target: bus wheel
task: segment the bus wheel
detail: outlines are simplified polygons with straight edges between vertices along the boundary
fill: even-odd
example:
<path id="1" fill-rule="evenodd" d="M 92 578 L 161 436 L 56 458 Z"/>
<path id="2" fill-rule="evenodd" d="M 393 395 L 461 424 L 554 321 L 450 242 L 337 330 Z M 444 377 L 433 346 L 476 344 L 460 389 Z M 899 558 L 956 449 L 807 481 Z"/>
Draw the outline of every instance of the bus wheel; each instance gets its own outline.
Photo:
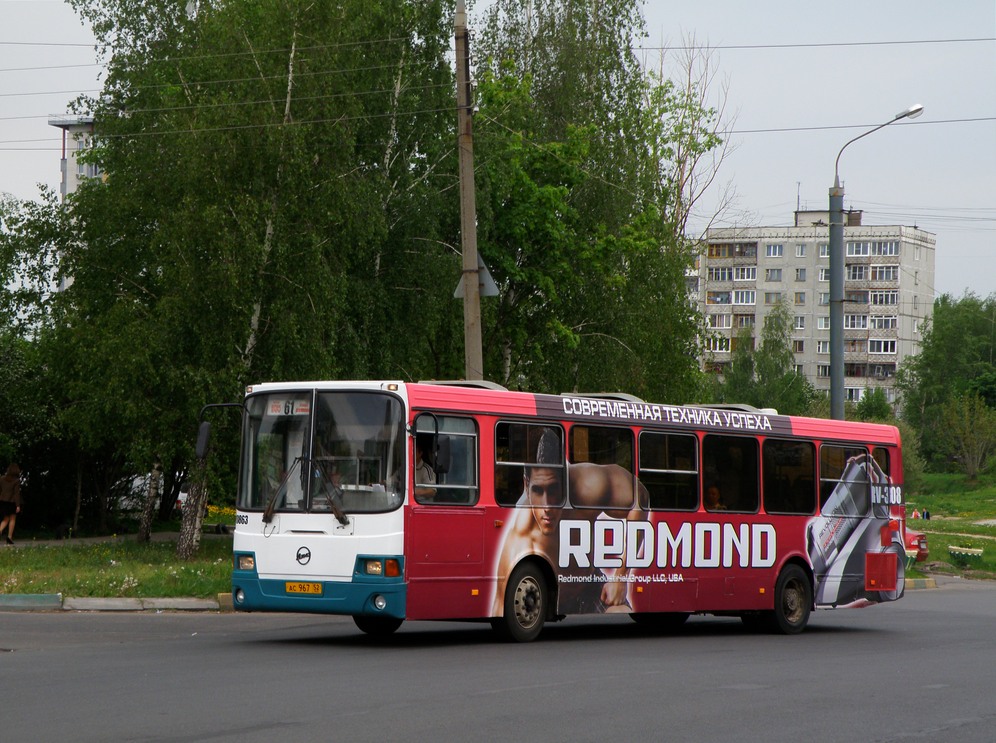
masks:
<path id="1" fill-rule="evenodd" d="M 899 596 L 903 595 L 905 582 L 905 550 L 899 545 L 893 544 L 885 551 L 897 554 L 897 577 L 896 590 L 892 591 L 879 591 L 875 597 L 879 602 L 895 601 Z"/>
<path id="2" fill-rule="evenodd" d="M 547 609 L 547 588 L 545 580 L 539 570 L 533 565 L 526 563 L 518 566 L 512 573 L 506 587 L 503 617 L 492 619 L 492 626 L 504 639 L 519 642 L 528 642 L 537 638 L 543 627 Z"/>
<path id="3" fill-rule="evenodd" d="M 353 620 L 359 630 L 367 634 L 380 637 L 391 635 L 402 625 L 403 620 L 395 617 L 383 616 L 353 615 Z"/>
<path id="4" fill-rule="evenodd" d="M 813 599 L 812 586 L 804 570 L 797 565 L 788 565 L 779 576 L 775 588 L 772 629 L 782 634 L 798 634 L 806 627 L 810 615 Z"/>
<path id="5" fill-rule="evenodd" d="M 684 612 L 664 612 L 660 613 L 634 613 L 630 614 L 631 619 L 639 625 L 645 627 L 658 631 L 669 632 L 678 630 L 688 619 L 690 613 Z"/>

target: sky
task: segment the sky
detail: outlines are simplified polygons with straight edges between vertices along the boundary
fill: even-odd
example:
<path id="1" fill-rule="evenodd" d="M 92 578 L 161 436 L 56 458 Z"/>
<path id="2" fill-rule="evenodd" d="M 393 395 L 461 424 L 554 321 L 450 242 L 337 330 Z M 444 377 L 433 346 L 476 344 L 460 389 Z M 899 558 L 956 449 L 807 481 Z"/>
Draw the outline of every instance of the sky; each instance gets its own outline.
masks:
<path id="1" fill-rule="evenodd" d="M 936 235 L 935 292 L 960 296 L 967 291 L 985 297 L 996 292 L 996 0 L 861 0 L 839 0 L 832 4 L 776 0 L 651 0 L 644 5 L 649 35 L 638 52 L 657 70 L 664 47 L 664 70 L 674 70 L 683 46 L 705 47 L 714 75 L 708 92 L 717 108 L 725 89 L 723 127 L 732 150 L 720 164 L 716 186 L 702 199 L 693 228 L 715 217 L 715 226 L 790 226 L 795 208 L 826 210 L 838 152 L 850 139 L 889 120 L 913 104 L 923 104 L 925 113 L 916 120 L 897 122 L 848 146 L 841 157 L 839 171 L 847 208 L 862 209 L 864 224 L 914 225 Z M 0 190 L 21 199 L 37 199 L 39 182 L 59 190 L 60 132 L 46 123 L 50 115 L 62 115 L 78 93 L 99 91 L 100 75 L 91 33 L 62 0 L 0 0 Z M 717 213 L 721 192 L 728 185 L 736 195 L 733 205 Z"/>

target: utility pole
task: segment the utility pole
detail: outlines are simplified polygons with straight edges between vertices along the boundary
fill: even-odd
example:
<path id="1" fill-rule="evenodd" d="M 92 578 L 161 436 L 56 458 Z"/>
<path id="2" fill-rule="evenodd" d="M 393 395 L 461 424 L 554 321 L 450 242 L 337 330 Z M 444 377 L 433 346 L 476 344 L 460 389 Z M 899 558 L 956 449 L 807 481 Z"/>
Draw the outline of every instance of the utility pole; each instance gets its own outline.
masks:
<path id="1" fill-rule="evenodd" d="M 474 171 L 472 126 L 472 98 L 470 76 L 470 53 L 465 4 L 464 0 L 458 0 L 455 15 L 455 46 L 457 89 L 459 171 L 460 196 L 465 354 L 465 378 L 479 380 L 484 379 L 480 314 L 480 293 L 476 225 L 476 201 Z"/>

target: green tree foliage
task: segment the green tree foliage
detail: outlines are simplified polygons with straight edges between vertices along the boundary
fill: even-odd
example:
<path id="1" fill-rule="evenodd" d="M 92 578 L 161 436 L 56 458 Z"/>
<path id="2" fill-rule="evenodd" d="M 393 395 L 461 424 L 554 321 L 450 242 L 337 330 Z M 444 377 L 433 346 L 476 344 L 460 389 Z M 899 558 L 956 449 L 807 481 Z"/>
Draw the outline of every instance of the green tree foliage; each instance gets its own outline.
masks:
<path id="1" fill-rule="evenodd" d="M 97 98 L 78 101 L 78 110 L 94 114 L 96 137 L 88 155 L 104 176 L 84 185 L 63 205 L 50 194 L 39 203 L 4 203 L 0 270 L 6 283 L 16 274 L 26 280 L 1 296 L 0 317 L 49 393 L 52 488 L 99 512 L 96 522 L 105 526 L 115 487 L 164 463 L 163 514 L 190 472 L 198 412 L 208 402 L 241 399 L 247 383 L 308 378 L 449 378 L 463 375 L 461 305 L 451 297 L 460 275 L 451 6 L 446 0 L 342 0 L 310 4 L 287 0 L 69 0 L 92 27 L 106 57 L 105 87 Z M 688 170 L 719 141 L 700 97 L 644 72 L 632 50 L 643 26 L 637 1 L 497 0 L 480 45 L 478 138 L 480 246 L 502 292 L 483 304 L 487 375 L 514 386 L 546 391 L 620 389 L 658 400 L 686 401 L 696 396 L 701 381 L 696 359 L 699 320 L 683 289 L 695 253 L 683 235 Z M 231 499 L 237 427 L 234 417 L 215 417 L 215 450 L 227 452 L 197 477 L 214 501 Z"/>
<path id="2" fill-rule="evenodd" d="M 996 296 L 983 299 L 969 293 L 958 299 L 944 294 L 935 301 L 930 320 L 924 325 L 919 353 L 907 359 L 897 372 L 897 388 L 900 393 L 901 415 L 918 431 L 919 441 L 924 457 L 932 467 L 943 467 L 950 453 L 946 440 L 950 432 L 944 428 L 942 411 L 952 399 L 967 396 L 977 396 L 992 408 L 996 404 Z"/>
<path id="3" fill-rule="evenodd" d="M 480 247 L 503 293 L 486 329 L 495 342 L 489 367 L 498 366 L 505 384 L 549 391 L 623 389 L 651 398 L 683 401 L 696 396 L 702 382 L 696 366 L 698 319 L 683 290 L 684 272 L 695 256 L 684 238 L 675 173 L 689 168 L 688 153 L 711 149 L 719 140 L 688 121 L 710 122 L 712 112 L 675 93 L 673 85 L 646 75 L 633 53 L 632 42 L 644 33 L 638 3 L 626 0 L 608 3 L 500 0 L 491 6 L 478 54 L 484 59 L 479 123 Z"/>
<path id="4" fill-rule="evenodd" d="M 978 395 L 963 395 L 948 399 L 941 408 L 941 422 L 946 433 L 942 441 L 942 449 L 951 459 L 957 468 L 965 474 L 969 480 L 975 480 L 979 473 L 985 468 L 996 445 L 996 411 L 992 410 Z"/>
<path id="5" fill-rule="evenodd" d="M 862 421 L 888 422 L 893 420 L 894 413 L 883 388 L 874 388 L 866 391 L 854 408 L 854 417 Z"/>
<path id="6" fill-rule="evenodd" d="M 791 346 L 791 314 L 784 302 L 767 313 L 762 330 L 760 344 L 755 350 L 753 340 L 748 331 L 742 332 L 732 353 L 731 364 L 718 388 L 718 401 L 729 403 L 742 403 L 761 408 L 775 408 L 781 414 L 800 415 L 808 412 L 813 396 L 813 390 L 803 375 L 794 369 L 794 356 Z"/>

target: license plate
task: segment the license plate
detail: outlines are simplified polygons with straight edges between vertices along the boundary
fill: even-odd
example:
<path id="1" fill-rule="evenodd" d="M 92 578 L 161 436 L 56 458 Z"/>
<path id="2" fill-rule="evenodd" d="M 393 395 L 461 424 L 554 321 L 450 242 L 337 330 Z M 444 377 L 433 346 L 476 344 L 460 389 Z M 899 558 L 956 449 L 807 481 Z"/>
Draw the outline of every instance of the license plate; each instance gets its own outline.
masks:
<path id="1" fill-rule="evenodd" d="M 285 582 L 285 589 L 286 593 L 317 595 L 322 595 L 323 591 L 322 584 L 313 582 Z"/>

